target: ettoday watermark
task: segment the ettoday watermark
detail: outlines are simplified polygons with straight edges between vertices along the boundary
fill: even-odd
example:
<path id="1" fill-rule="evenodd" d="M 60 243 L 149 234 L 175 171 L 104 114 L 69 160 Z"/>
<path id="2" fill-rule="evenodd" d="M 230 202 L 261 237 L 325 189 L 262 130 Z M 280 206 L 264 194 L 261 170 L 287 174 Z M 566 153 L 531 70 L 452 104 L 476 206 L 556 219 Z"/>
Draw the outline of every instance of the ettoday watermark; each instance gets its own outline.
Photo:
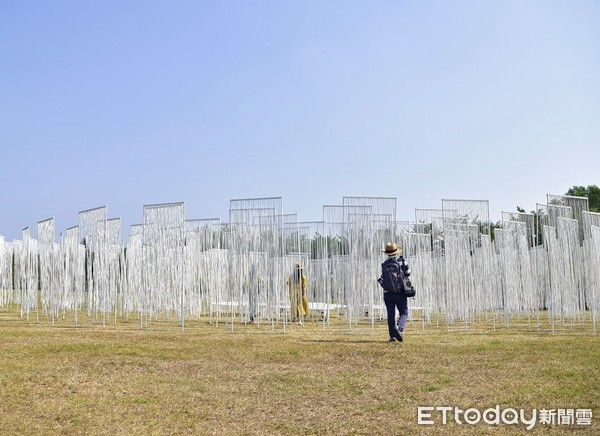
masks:
<path id="1" fill-rule="evenodd" d="M 438 424 L 445 425 L 451 420 L 460 425 L 464 424 L 475 425 L 481 422 L 490 425 L 525 425 L 527 430 L 531 430 L 536 424 L 547 425 L 579 425 L 586 426 L 592 424 L 592 409 L 533 409 L 529 411 L 522 409 L 507 408 L 501 409 L 499 405 L 482 410 L 475 408 L 462 409 L 452 406 L 421 406 L 417 408 L 417 425 L 434 425 Z"/>

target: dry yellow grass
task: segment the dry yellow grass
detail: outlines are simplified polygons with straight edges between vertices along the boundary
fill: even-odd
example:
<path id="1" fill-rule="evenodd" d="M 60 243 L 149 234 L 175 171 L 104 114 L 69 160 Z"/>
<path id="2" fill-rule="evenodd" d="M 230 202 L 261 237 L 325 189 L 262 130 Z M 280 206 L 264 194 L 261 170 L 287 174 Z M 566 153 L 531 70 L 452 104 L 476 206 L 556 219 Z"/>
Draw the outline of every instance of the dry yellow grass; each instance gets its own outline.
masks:
<path id="1" fill-rule="evenodd" d="M 188 321 L 183 333 L 174 322 L 154 322 L 142 331 L 135 319 L 105 326 L 88 323 L 75 329 L 67 319 L 52 326 L 45 318 L 38 323 L 20 321 L 15 311 L 0 309 L 0 428 L 4 434 L 333 434 L 449 434 L 580 433 L 596 434 L 600 433 L 600 338 L 588 330 L 551 334 L 530 332 L 528 327 L 492 330 L 486 325 L 479 333 L 451 332 L 417 323 L 409 324 L 404 343 L 388 343 L 385 324 L 349 326 L 338 323 L 327 328 L 316 322 L 290 326 L 284 335 L 280 327 L 235 325 L 234 333 L 203 320 Z M 498 405 L 502 408 L 555 408 L 593 408 L 593 426 L 537 425 L 528 433 L 523 425 L 449 425 L 417 426 L 417 406 L 448 406 L 486 408 Z"/>

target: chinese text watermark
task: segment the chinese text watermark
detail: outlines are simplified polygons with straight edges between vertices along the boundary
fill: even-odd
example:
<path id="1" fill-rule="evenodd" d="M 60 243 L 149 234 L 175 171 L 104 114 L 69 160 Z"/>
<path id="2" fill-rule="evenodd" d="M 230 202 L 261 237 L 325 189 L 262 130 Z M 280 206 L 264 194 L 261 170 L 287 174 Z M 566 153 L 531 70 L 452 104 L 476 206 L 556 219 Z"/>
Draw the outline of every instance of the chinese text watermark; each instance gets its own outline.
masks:
<path id="1" fill-rule="evenodd" d="M 445 406 L 426 406 L 417 408 L 417 423 L 421 425 L 434 425 L 438 424 L 445 425 L 451 420 L 460 425 L 463 424 L 474 425 L 482 422 L 489 425 L 525 425 L 527 430 L 531 430 L 536 424 L 545 425 L 576 425 L 587 426 L 592 424 L 592 409 L 571 409 L 567 408 L 531 410 L 508 408 L 501 409 L 499 405 L 482 410 L 475 408 L 461 409 L 457 407 Z"/>

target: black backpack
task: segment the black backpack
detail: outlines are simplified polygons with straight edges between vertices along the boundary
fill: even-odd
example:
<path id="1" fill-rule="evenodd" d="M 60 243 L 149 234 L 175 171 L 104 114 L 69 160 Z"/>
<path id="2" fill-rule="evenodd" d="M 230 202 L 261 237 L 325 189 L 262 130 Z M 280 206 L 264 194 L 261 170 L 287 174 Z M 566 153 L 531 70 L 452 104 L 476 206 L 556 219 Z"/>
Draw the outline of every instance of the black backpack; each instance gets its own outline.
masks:
<path id="1" fill-rule="evenodd" d="M 416 291 L 409 278 L 404 276 L 400 262 L 395 259 L 387 259 L 382 265 L 382 275 L 378 281 L 385 291 L 394 293 L 403 292 L 408 299 L 416 296 Z"/>
<path id="2" fill-rule="evenodd" d="M 401 271 L 399 262 L 394 259 L 387 259 L 382 265 L 382 275 L 379 282 L 385 291 L 395 293 L 403 291 L 401 280 Z"/>

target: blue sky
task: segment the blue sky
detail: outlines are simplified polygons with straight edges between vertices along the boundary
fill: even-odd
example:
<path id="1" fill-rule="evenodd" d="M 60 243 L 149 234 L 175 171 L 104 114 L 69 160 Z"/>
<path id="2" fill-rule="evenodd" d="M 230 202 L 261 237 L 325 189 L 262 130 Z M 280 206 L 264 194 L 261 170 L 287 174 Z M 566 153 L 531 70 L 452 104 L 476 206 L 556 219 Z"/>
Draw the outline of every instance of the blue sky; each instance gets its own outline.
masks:
<path id="1" fill-rule="evenodd" d="M 23 227 L 31 226 L 35 236 L 38 221 L 54 216 L 58 233 L 78 222 L 78 211 L 105 205 L 111 218 L 122 217 L 124 239 L 131 225 L 142 221 L 143 204 L 185 201 L 187 218 L 228 217 L 229 199 L 282 196 L 286 214 L 298 212 L 300 220 L 321 220 L 323 204 L 341 204 L 343 196 L 398 196 L 398 219 L 414 220 L 414 208 L 440 208 L 442 198 L 489 200 L 492 221 L 501 220 L 501 210 L 514 210 L 518 204 L 528 211 L 545 202 L 547 193 L 562 194 L 573 185 L 600 184 L 600 2 L 593 0 L 435 1 L 56 1 L 2 1 L 0 7 L 0 232 L 7 240 L 20 239 Z"/>

